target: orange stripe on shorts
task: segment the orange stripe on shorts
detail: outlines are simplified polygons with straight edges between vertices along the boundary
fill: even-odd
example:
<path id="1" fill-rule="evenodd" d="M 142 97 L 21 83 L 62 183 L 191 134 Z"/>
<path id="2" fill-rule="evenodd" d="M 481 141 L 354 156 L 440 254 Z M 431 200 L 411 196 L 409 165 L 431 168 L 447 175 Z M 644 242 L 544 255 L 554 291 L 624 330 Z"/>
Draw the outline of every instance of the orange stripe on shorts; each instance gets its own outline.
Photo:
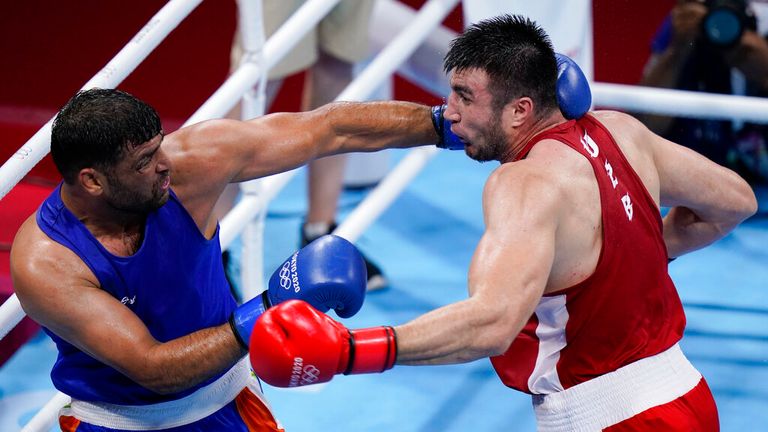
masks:
<path id="1" fill-rule="evenodd" d="M 238 412 L 248 428 L 250 432 L 273 431 L 285 432 L 283 428 L 278 428 L 277 423 L 271 412 L 258 397 L 246 388 L 239 393 L 235 400 Z"/>
<path id="2" fill-rule="evenodd" d="M 80 420 L 72 416 L 59 416 L 59 422 L 60 428 L 62 432 L 75 432 L 80 424 Z"/>

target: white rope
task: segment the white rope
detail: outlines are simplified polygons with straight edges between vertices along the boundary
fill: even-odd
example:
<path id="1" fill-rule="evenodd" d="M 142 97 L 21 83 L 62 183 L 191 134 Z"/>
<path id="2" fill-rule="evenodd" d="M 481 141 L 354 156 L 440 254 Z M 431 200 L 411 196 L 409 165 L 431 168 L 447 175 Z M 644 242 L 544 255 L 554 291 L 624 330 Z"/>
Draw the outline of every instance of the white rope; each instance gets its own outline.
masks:
<path id="1" fill-rule="evenodd" d="M 71 402 L 71 398 L 61 392 L 57 392 L 52 399 L 49 400 L 21 430 L 21 432 L 40 432 L 49 431 L 55 423 L 60 409 L 67 404 Z"/>
<path id="2" fill-rule="evenodd" d="M 14 292 L 0 307 L 0 341 L 24 318 L 25 314 L 21 307 L 20 302 Z"/>
<path id="3" fill-rule="evenodd" d="M 344 220 L 333 233 L 354 243 L 362 234 L 392 203 L 413 179 L 440 150 L 435 146 L 427 146 L 411 150 L 403 159 L 366 197 Z"/>
<path id="4" fill-rule="evenodd" d="M 107 88 L 113 88 L 125 79 L 162 41 L 174 28 L 200 4 L 203 0 L 171 0 L 153 16 L 150 20 L 112 60 L 84 85 L 81 89 L 87 89 L 96 87 Z M 0 168 L 0 198 L 4 197 L 50 150 L 50 137 L 53 117 L 5 163 Z"/>
<path id="5" fill-rule="evenodd" d="M 698 92 L 604 83 L 595 83 L 591 85 L 593 96 L 593 104 L 598 107 L 611 108 L 629 111 L 699 118 L 722 119 L 735 119 L 760 123 L 768 123 L 768 99 L 763 98 L 703 93 Z"/>

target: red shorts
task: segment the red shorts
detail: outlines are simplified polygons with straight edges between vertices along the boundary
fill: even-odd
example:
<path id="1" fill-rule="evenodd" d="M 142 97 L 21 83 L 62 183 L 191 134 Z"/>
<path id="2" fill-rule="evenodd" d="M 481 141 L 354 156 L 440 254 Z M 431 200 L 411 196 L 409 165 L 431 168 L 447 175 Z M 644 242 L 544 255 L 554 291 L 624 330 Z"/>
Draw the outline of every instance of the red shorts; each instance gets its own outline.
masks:
<path id="1" fill-rule="evenodd" d="M 668 403 L 651 408 L 628 419 L 603 430 L 607 432 L 653 431 L 708 432 L 715 432 L 720 430 L 717 409 L 713 396 L 704 378 L 703 377 L 697 386 L 684 395 Z"/>
<path id="2" fill-rule="evenodd" d="M 602 375 L 559 392 L 543 395 L 533 395 L 534 408 L 537 418 L 537 424 L 540 431 L 555 432 L 571 432 L 575 430 L 634 431 L 719 431 L 719 425 L 716 405 L 706 382 L 701 375 L 685 357 L 677 343 L 665 351 L 629 364 L 609 373 Z"/>

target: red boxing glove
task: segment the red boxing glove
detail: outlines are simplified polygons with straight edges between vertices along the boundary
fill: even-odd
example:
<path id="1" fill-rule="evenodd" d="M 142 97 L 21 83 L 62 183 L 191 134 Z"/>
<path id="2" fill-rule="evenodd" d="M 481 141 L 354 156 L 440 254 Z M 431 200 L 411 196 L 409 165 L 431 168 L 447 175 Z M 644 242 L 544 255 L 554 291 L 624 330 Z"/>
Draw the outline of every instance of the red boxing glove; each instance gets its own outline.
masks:
<path id="1" fill-rule="evenodd" d="M 278 387 L 295 387 L 330 381 L 335 374 L 379 373 L 392 368 L 396 359 L 396 343 L 394 330 L 390 327 L 376 327 L 351 331 L 328 316 L 318 311 L 302 300 L 289 300 L 266 311 L 257 321 L 250 339 L 250 359 L 253 369 L 260 378 L 271 385 Z"/>

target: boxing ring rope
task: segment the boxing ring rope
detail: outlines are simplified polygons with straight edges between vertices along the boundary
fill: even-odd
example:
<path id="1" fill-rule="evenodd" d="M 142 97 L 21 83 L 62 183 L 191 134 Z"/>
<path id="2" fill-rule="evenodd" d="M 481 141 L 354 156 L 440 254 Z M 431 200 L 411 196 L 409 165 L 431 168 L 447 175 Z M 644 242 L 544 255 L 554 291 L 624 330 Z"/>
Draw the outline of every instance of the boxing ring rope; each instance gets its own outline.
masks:
<path id="1" fill-rule="evenodd" d="M 714 118 L 732 118 L 768 123 L 768 101 L 758 98 L 716 95 L 599 83 L 593 83 L 593 99 L 596 106 L 623 109 L 632 111 Z M 363 100 L 371 95 L 375 83 L 387 78 L 414 50 L 459 0 L 431 0 L 416 15 L 421 21 L 411 23 L 336 100 Z M 202 0 L 171 0 L 150 21 L 118 55 L 83 87 L 113 87 L 124 79 Z M 387 207 L 438 151 L 435 147 L 423 147 L 411 151 L 400 163 L 343 222 L 334 233 L 354 242 L 373 221 Z M 339 0 L 313 0 L 304 5 L 264 46 L 264 67 L 268 69 L 290 50 L 305 32 L 316 24 Z M 224 115 L 259 79 L 262 68 L 246 61 L 184 125 Z M 295 174 L 295 170 L 264 179 L 263 191 L 254 197 L 244 199 L 222 220 L 221 241 L 224 250 L 246 223 L 255 217 Z M 10 159 L 0 168 L 0 199 L 48 152 L 50 141 L 50 120 Z M 0 339 L 25 316 L 15 295 L 0 307 Z M 24 431 L 40 430 L 54 418 L 59 407 L 69 399 L 59 392 L 25 427 Z"/>
<path id="2" fill-rule="evenodd" d="M 691 91 L 673 90 L 627 85 L 603 83 L 592 83 L 593 102 L 595 106 L 606 108 L 615 108 L 629 111 L 678 116 L 682 115 L 698 118 L 743 120 L 759 123 L 768 123 L 768 99 L 764 98 L 704 93 Z"/>
<path id="3" fill-rule="evenodd" d="M 58 412 L 62 407 L 71 402 L 71 398 L 67 395 L 61 392 L 57 392 L 23 428 L 20 432 L 43 432 L 49 430 L 55 422 Z"/>

